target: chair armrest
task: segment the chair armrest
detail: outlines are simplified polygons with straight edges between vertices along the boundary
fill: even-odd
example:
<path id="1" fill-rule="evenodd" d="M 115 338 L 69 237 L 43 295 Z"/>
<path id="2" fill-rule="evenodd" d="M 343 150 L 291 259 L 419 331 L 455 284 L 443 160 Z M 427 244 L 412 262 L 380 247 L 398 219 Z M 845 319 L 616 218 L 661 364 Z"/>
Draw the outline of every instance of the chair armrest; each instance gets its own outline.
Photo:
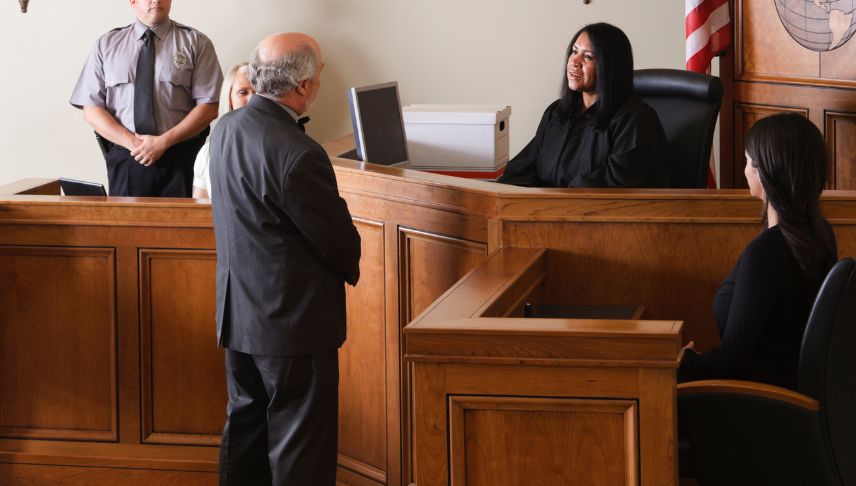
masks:
<path id="1" fill-rule="evenodd" d="M 679 397 L 697 394 L 727 394 L 748 396 L 773 400 L 790 404 L 812 412 L 820 411 L 820 405 L 817 400 L 789 389 L 768 384 L 741 380 L 699 380 L 677 384 L 677 392 Z"/>

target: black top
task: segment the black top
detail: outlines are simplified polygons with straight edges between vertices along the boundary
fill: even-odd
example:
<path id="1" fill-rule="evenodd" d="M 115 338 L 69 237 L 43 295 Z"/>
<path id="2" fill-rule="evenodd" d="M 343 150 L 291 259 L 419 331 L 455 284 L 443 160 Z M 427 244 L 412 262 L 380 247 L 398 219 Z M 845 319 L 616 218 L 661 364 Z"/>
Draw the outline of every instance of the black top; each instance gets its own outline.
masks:
<path id="1" fill-rule="evenodd" d="M 597 103 L 581 114 L 570 116 L 562 109 L 558 99 L 546 109 L 534 137 L 526 147 L 508 163 L 505 173 L 498 182 L 526 186 L 549 187 L 669 187 L 669 171 L 665 134 L 655 111 L 633 94 L 619 108 L 605 129 L 595 128 Z"/>
<path id="2" fill-rule="evenodd" d="M 748 245 L 730 274 L 722 284 L 714 300 L 714 312 L 722 341 L 719 346 L 704 354 L 687 351 L 678 371 L 678 381 L 727 378 L 751 380 L 796 389 L 800 348 L 808 316 L 819 288 L 805 283 L 798 265 L 777 226 L 764 231 Z"/>

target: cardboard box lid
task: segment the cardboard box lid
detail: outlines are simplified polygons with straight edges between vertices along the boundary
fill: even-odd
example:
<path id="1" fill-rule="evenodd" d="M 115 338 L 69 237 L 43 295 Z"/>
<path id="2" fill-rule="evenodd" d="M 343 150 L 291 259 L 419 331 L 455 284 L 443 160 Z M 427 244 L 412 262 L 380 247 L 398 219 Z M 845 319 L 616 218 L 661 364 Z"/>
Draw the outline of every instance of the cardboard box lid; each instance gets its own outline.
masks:
<path id="1" fill-rule="evenodd" d="M 511 107 L 504 105 L 447 105 L 425 104 L 416 104 L 403 107 L 403 117 L 405 123 L 446 124 L 488 124 L 492 125 L 508 118 L 511 113 Z"/>

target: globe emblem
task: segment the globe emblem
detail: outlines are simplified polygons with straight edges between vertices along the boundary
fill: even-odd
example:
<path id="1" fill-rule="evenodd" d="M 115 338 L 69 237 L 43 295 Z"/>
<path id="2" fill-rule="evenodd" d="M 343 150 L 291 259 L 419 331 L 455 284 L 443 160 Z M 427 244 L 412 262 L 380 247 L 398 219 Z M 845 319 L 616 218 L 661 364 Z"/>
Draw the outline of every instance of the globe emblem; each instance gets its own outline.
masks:
<path id="1" fill-rule="evenodd" d="M 839 47 L 849 41 L 856 31 L 856 0 L 775 0 L 778 15 L 783 25 L 792 38 L 805 47 L 813 51 L 819 52 L 830 51 Z"/>

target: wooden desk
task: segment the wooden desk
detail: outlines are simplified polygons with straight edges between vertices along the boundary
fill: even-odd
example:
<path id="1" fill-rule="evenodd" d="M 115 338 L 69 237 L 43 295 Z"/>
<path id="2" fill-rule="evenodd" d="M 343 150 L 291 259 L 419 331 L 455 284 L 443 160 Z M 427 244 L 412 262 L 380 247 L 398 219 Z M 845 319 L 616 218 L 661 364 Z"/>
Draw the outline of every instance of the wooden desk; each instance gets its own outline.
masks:
<path id="1" fill-rule="evenodd" d="M 225 396 L 222 356 L 214 337 L 214 244 L 209 203 L 203 200 L 108 198 L 65 198 L 54 195 L 0 195 L 0 429 L 0 484 L 23 484 L 69 478 L 69 484 L 97 484 L 94 478 L 153 484 L 170 478 L 190 484 L 215 484 L 218 433 L 223 425 Z M 646 320 L 684 321 L 683 336 L 706 349 L 718 342 L 711 309 L 714 293 L 747 243 L 760 231 L 761 204 L 745 191 L 527 189 L 365 164 L 333 157 L 337 181 L 362 237 L 361 285 L 348 291 L 349 338 L 341 352 L 339 479 L 350 484 L 408 484 L 412 478 L 409 428 L 410 367 L 406 365 L 403 328 L 492 253 L 503 247 L 546 249 L 542 302 L 565 305 L 644 305 Z M 831 191 L 825 194 L 822 205 L 838 236 L 840 255 L 856 255 L 856 192 Z M 59 194 L 46 181 L 24 184 L 26 192 Z M 343 140 L 326 145 L 331 155 L 348 151 L 350 142 Z M 21 186 L 0 193 L 23 191 Z"/>

